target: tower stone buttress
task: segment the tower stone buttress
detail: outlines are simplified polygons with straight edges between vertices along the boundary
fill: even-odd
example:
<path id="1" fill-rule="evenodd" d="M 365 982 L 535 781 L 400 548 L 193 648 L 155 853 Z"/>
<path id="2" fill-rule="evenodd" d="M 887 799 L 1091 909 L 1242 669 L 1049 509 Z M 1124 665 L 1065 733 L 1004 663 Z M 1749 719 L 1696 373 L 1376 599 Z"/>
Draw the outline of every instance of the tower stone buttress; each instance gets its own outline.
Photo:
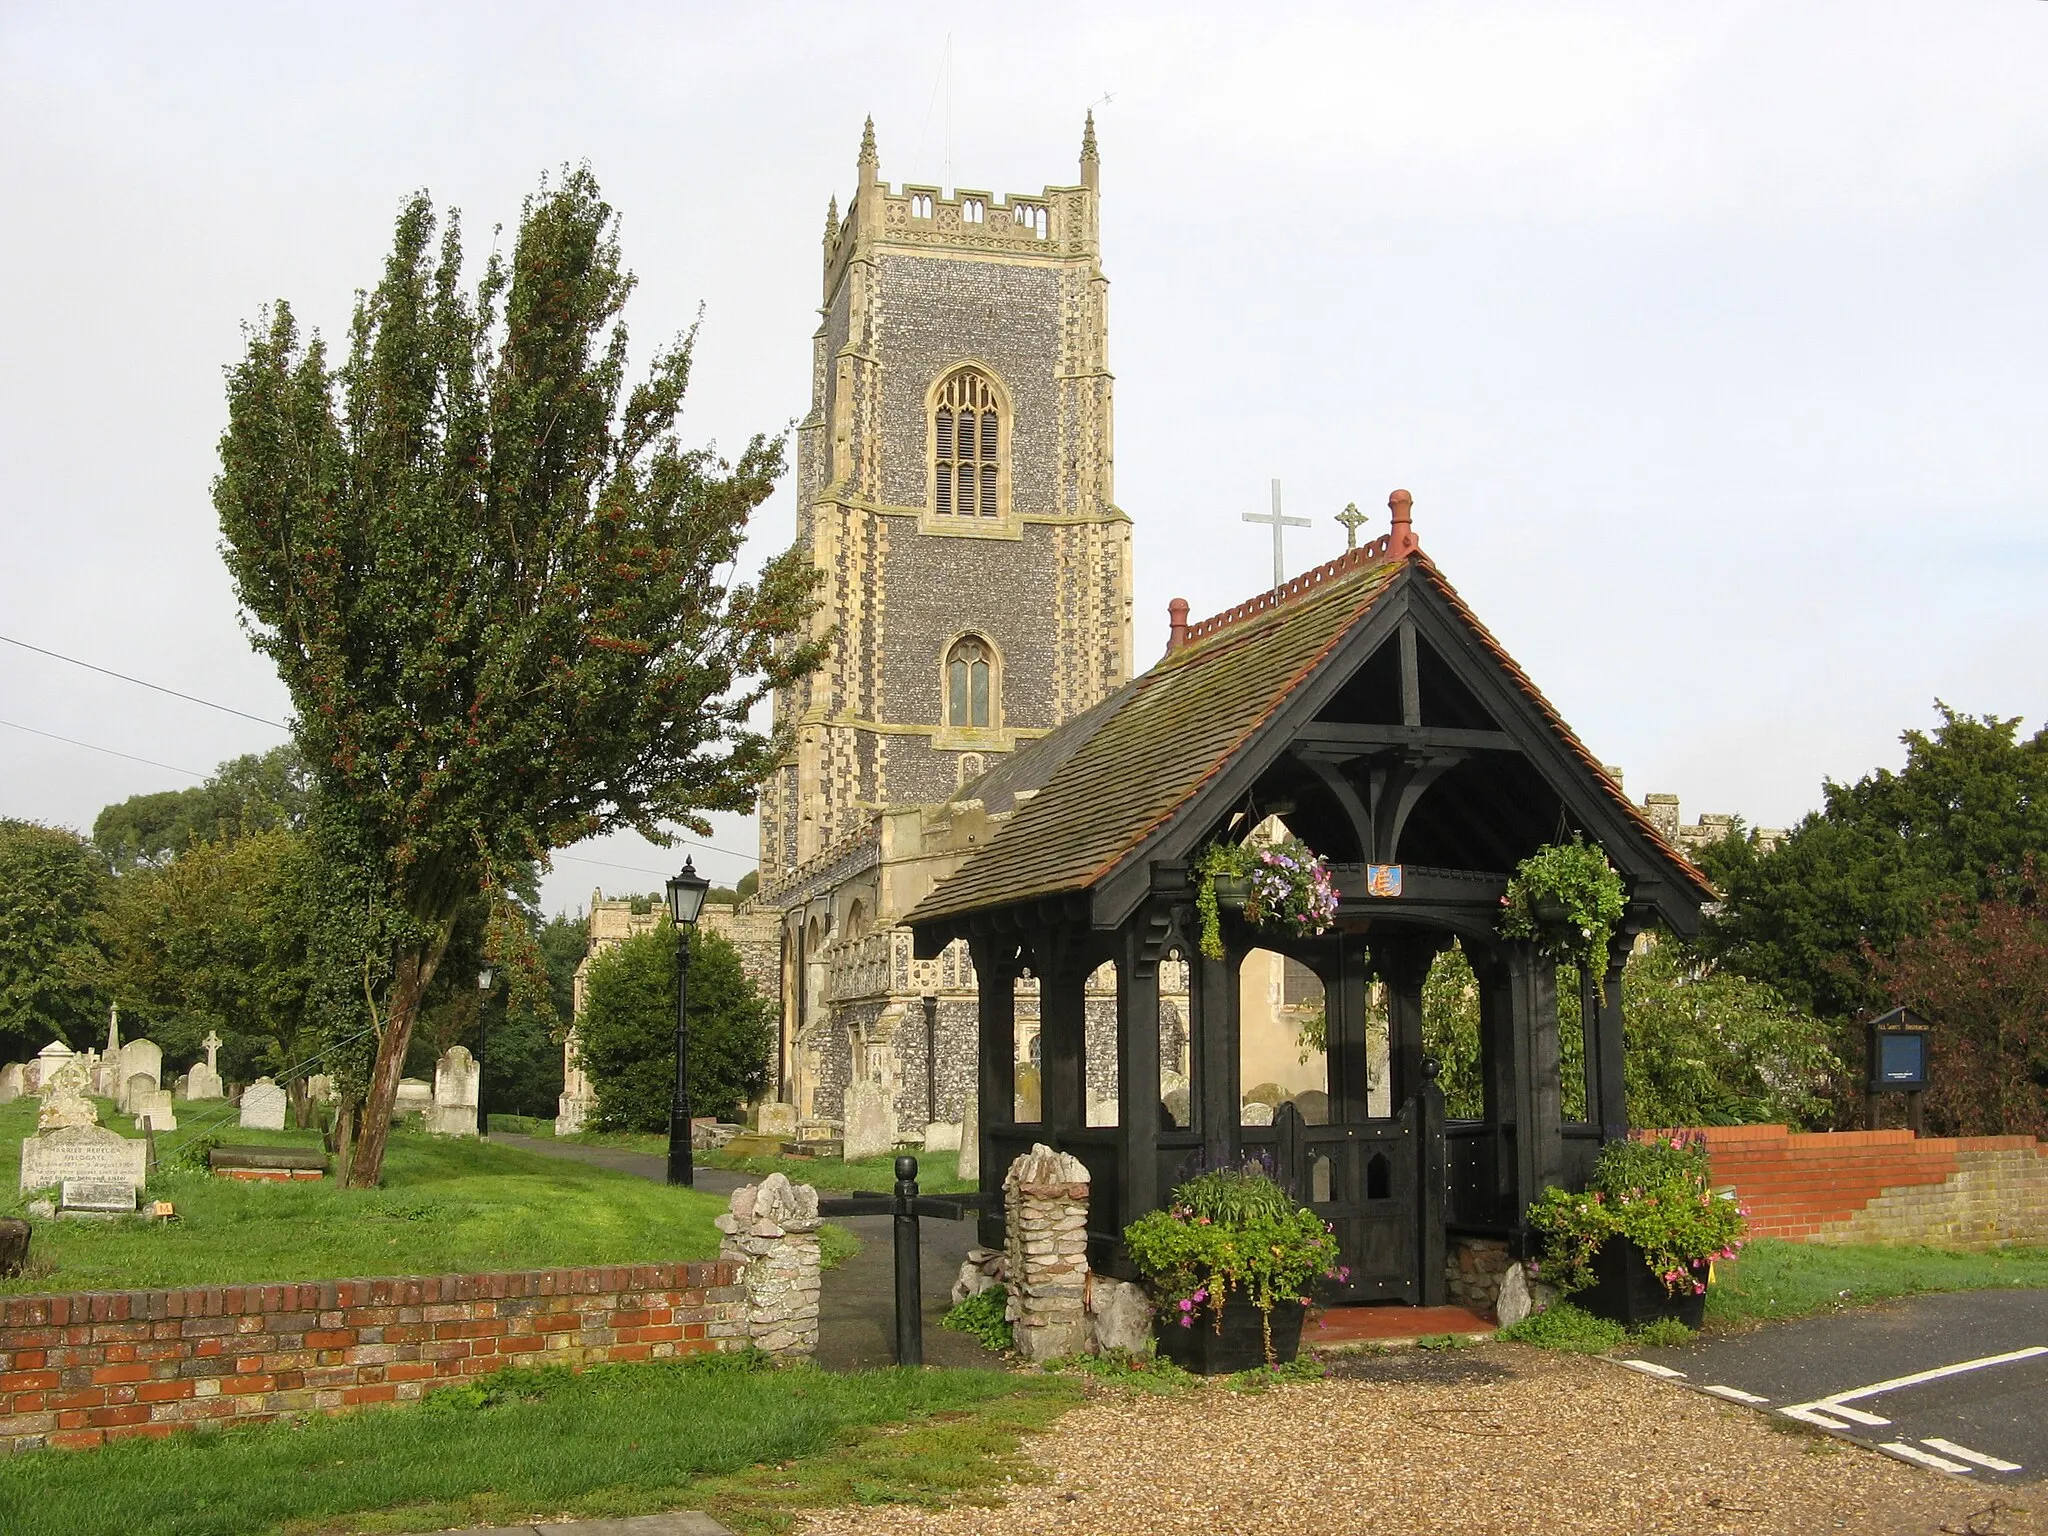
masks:
<path id="1" fill-rule="evenodd" d="M 833 635 L 824 667 L 774 700 L 777 723 L 792 730 L 795 745 L 761 793 L 762 893 L 767 900 L 825 853 L 872 828 L 881 807 L 943 801 L 993 761 L 1095 704 L 1132 675 L 1131 525 L 1113 497 L 1113 381 L 1106 352 L 1108 286 L 1099 255 L 1099 161 L 1091 119 L 1084 135 L 1078 183 L 1010 195 L 883 182 L 871 122 L 863 135 L 853 196 L 843 217 L 832 202 L 824 238 L 821 320 L 813 341 L 811 402 L 797 432 L 798 545 L 823 575 L 815 633 Z"/>

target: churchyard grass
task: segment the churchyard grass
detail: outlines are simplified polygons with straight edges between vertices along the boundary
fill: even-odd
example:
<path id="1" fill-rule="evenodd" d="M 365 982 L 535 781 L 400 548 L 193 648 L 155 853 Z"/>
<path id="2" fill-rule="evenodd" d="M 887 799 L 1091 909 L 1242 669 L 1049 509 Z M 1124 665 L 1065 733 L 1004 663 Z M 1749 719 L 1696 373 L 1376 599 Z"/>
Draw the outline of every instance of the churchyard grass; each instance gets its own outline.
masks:
<path id="1" fill-rule="evenodd" d="M 745 1536 L 783 1530 L 804 1509 L 878 1503 L 990 1502 L 1004 1480 L 1034 1475 L 1018 1453 L 1021 1434 L 1041 1428 L 1084 1395 L 1072 1380 L 977 1370 L 873 1371 L 836 1375 L 809 1368 L 761 1369 L 746 1355 L 690 1361 L 507 1372 L 443 1391 L 417 1406 L 240 1429 L 186 1431 L 162 1441 L 131 1440 L 86 1453 L 36 1452 L 0 1461 L 0 1504 L 10 1536 L 244 1536 L 268 1532 L 412 1532 L 564 1516 L 621 1517 L 679 1507 L 703 1508 Z"/>
<path id="2" fill-rule="evenodd" d="M 768 1173 L 782 1172 L 794 1182 L 811 1184 L 823 1190 L 891 1192 L 894 1185 L 894 1156 L 888 1154 L 850 1161 L 833 1158 L 800 1158 L 781 1156 L 732 1157 L 715 1151 L 697 1154 L 698 1165 L 765 1177 Z M 957 1152 L 916 1153 L 919 1165 L 918 1184 L 921 1194 L 940 1194 L 967 1192 L 978 1188 L 978 1183 L 957 1177 Z"/>
<path id="3" fill-rule="evenodd" d="M 1916 1293 L 2016 1287 L 2048 1287 L 2048 1248 L 2019 1248 L 1977 1252 L 1921 1247 L 1814 1244 L 1761 1240 L 1746 1247 L 1739 1261 L 1718 1264 L 1707 1298 L 1708 1327 L 1740 1326 L 1759 1321 L 1792 1318 Z"/>
<path id="4" fill-rule="evenodd" d="M 37 1222 L 30 1274 L 0 1282 L 0 1293 L 124 1289 L 414 1274 L 480 1272 L 591 1264 L 709 1259 L 719 1243 L 711 1220 L 726 1207 L 722 1198 L 583 1164 L 476 1141 L 430 1137 L 413 1122 L 394 1134 L 380 1190 L 343 1191 L 334 1179 L 286 1185 L 218 1179 L 179 1163 L 180 1150 L 214 1138 L 227 1142 L 318 1145 L 317 1132 L 256 1132 L 227 1123 L 202 1130 L 196 1113 L 157 1141 L 165 1169 L 152 1179 L 145 1198 L 172 1201 L 178 1221 Z M 23 1100 L 0 1107 L 0 1205 L 19 1210 L 12 1188 L 22 1136 L 34 1133 L 36 1102 Z M 103 1104 L 103 1120 L 126 1132 L 130 1127 Z"/>

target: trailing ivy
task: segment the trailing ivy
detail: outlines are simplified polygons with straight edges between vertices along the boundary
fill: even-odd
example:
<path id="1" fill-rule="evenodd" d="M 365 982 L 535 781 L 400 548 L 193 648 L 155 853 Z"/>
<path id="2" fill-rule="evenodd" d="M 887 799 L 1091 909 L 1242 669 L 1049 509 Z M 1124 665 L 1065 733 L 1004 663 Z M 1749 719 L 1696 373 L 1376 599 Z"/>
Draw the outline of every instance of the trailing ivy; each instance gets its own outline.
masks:
<path id="1" fill-rule="evenodd" d="M 1609 941 L 1622 916 L 1626 899 L 1623 883 L 1601 849 L 1577 836 L 1570 843 L 1545 845 L 1517 865 L 1504 894 L 1498 930 L 1506 937 L 1533 940 L 1541 952 L 1560 962 L 1588 967 L 1597 979 L 1605 976 Z M 1562 910 L 1558 914 L 1542 910 L 1552 905 Z"/>

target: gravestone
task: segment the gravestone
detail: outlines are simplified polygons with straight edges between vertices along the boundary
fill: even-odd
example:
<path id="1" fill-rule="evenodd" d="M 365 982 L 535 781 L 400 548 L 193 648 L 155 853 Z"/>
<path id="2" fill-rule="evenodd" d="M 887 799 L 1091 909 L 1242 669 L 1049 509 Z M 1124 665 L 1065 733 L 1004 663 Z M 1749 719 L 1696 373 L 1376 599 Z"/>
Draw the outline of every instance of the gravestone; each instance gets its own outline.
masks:
<path id="1" fill-rule="evenodd" d="M 478 1133 L 478 1098 L 479 1070 L 474 1057 L 465 1047 L 457 1044 L 443 1054 L 437 1063 L 433 1091 L 433 1106 L 428 1116 L 427 1129 L 434 1134 L 474 1138 Z"/>
<path id="2" fill-rule="evenodd" d="M 394 1103 L 394 1116 L 431 1113 L 434 1101 L 432 1085 L 421 1079 L 402 1078 L 397 1087 Z"/>
<path id="3" fill-rule="evenodd" d="M 1241 1126 L 1271 1126 L 1274 1122 L 1274 1105 L 1263 1101 L 1253 1100 L 1245 1102 L 1241 1108 L 1240 1121 Z"/>
<path id="4" fill-rule="evenodd" d="M 1014 1071 L 1015 1121 L 1019 1123 L 1037 1123 L 1041 1117 L 1041 1079 L 1039 1066 L 1029 1063 L 1019 1063 Z"/>
<path id="5" fill-rule="evenodd" d="M 0 1103 L 9 1103 L 22 1096 L 24 1092 L 25 1065 L 21 1063 L 12 1063 L 0 1069 Z"/>
<path id="6" fill-rule="evenodd" d="M 284 1130 L 287 1105 L 287 1093 L 267 1076 L 259 1079 L 244 1090 L 241 1098 L 239 1124 L 244 1128 Z"/>
<path id="7" fill-rule="evenodd" d="M 162 1050 L 155 1043 L 147 1040 L 134 1040 L 121 1045 L 118 1055 L 119 1065 L 116 1081 L 120 1095 L 119 1106 L 123 1112 L 133 1114 L 133 1107 L 128 1098 L 137 1077 L 145 1077 L 149 1088 L 157 1088 L 162 1082 Z"/>
<path id="8" fill-rule="evenodd" d="M 60 1210 L 105 1214 L 127 1214 L 137 1211 L 137 1189 L 125 1180 L 65 1179 L 61 1185 Z"/>
<path id="9" fill-rule="evenodd" d="M 38 1114 L 38 1132 L 97 1125 L 98 1121 L 97 1109 L 86 1093 L 87 1074 L 83 1065 L 75 1059 L 67 1059 L 47 1076 L 40 1091 L 41 1103 Z"/>
<path id="10" fill-rule="evenodd" d="M 853 1083 L 846 1091 L 843 1106 L 842 1157 L 851 1160 L 894 1152 L 897 1136 L 896 1116 L 885 1089 L 872 1082 Z"/>
<path id="11" fill-rule="evenodd" d="M 1170 1129 L 1187 1129 L 1190 1125 L 1190 1091 L 1185 1085 L 1168 1090 L 1163 1094 L 1161 1102 L 1163 1115 Z"/>
<path id="12" fill-rule="evenodd" d="M 1120 1122 L 1120 1102 L 1114 1094 L 1106 1095 L 1090 1095 L 1085 1114 L 1085 1124 L 1091 1127 L 1116 1127 Z"/>
<path id="13" fill-rule="evenodd" d="M 155 1079 L 144 1073 L 139 1072 L 126 1079 L 121 1088 L 117 1102 L 121 1111 L 131 1116 L 138 1114 L 138 1106 L 142 1098 L 155 1092 L 158 1085 Z"/>
<path id="14" fill-rule="evenodd" d="M 50 1130 L 22 1140 L 19 1192 L 61 1186 L 67 1179 L 94 1182 L 126 1181 L 132 1188 L 141 1188 L 145 1181 L 148 1147 L 144 1140 L 124 1137 L 99 1125 L 77 1125 Z"/>
<path id="15" fill-rule="evenodd" d="M 964 1180 L 978 1180 L 980 1152 L 978 1118 L 979 1110 L 977 1089 L 972 1085 L 963 1097 L 960 1150 L 956 1169 L 958 1177 Z"/>
<path id="16" fill-rule="evenodd" d="M 796 1137 L 798 1129 L 798 1117 L 795 1105 L 781 1102 L 770 1102 L 759 1105 L 756 1130 L 761 1136 L 790 1140 Z"/>
<path id="17" fill-rule="evenodd" d="M 1329 1095 L 1321 1090 L 1308 1090 L 1295 1095 L 1292 1101 L 1305 1124 L 1318 1126 L 1329 1124 Z"/>
<path id="18" fill-rule="evenodd" d="M 331 1102 L 336 1096 L 331 1076 L 323 1073 L 310 1076 L 307 1080 L 307 1094 L 310 1101 L 317 1103 Z"/>
<path id="19" fill-rule="evenodd" d="M 131 1113 L 139 1130 L 145 1127 L 159 1134 L 178 1129 L 172 1095 L 169 1091 L 160 1088 L 130 1089 Z"/>
<path id="20" fill-rule="evenodd" d="M 56 1070 L 74 1057 L 72 1051 L 60 1041 L 53 1040 L 38 1052 L 35 1062 L 30 1064 L 31 1072 L 24 1084 L 25 1091 L 40 1091 Z"/>
<path id="21" fill-rule="evenodd" d="M 221 1043 L 217 1034 L 211 1030 L 203 1042 L 207 1055 L 206 1062 L 194 1064 L 188 1075 L 187 1099 L 192 1100 L 217 1100 L 225 1097 L 224 1086 L 217 1067 L 217 1052 Z"/>
<path id="22" fill-rule="evenodd" d="M 189 1098 L 190 1072 L 179 1073 L 174 1081 L 172 1090 L 173 1100 L 185 1100 Z"/>
<path id="23" fill-rule="evenodd" d="M 934 1121 L 927 1123 L 924 1131 L 923 1144 L 924 1151 L 928 1154 L 936 1152 L 957 1152 L 960 1147 L 961 1126 L 955 1122 Z"/>

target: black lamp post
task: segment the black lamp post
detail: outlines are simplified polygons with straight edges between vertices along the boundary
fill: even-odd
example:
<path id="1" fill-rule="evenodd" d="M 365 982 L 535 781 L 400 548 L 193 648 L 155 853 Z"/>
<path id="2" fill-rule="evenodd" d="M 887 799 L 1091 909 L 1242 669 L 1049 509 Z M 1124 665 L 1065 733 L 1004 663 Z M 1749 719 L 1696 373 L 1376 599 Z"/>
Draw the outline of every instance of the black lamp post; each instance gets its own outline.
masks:
<path id="1" fill-rule="evenodd" d="M 667 1178 L 668 1184 L 689 1186 L 694 1184 L 692 1133 L 687 1078 L 687 975 L 690 958 L 690 937 L 711 884 L 695 872 L 693 859 L 687 859 L 683 871 L 667 882 L 666 892 L 677 939 L 677 994 L 675 1086 L 671 1109 Z"/>
<path id="2" fill-rule="evenodd" d="M 494 969 L 486 964 L 478 972 L 479 1002 L 479 1046 L 477 1059 L 478 1075 L 477 1091 L 478 1103 L 479 1137 L 486 1140 L 489 1136 L 489 1127 L 485 1085 L 486 1079 L 488 1016 L 488 1003 L 494 979 Z"/>

